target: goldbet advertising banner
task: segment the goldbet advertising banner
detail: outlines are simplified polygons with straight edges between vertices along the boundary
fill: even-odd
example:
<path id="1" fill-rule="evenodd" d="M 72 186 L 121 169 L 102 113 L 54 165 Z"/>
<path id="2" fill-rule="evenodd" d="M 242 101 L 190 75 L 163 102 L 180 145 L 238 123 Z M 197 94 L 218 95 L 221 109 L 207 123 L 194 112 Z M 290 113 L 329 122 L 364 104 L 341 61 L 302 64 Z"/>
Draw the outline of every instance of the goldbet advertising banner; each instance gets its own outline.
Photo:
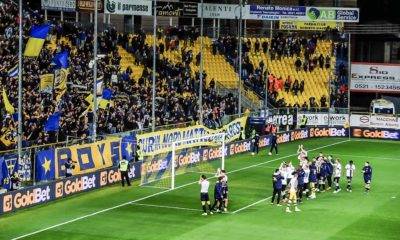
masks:
<path id="1" fill-rule="evenodd" d="M 116 166 L 115 167 L 99 171 L 93 173 L 80 175 L 43 184 L 26 188 L 20 190 L 2 194 L 0 196 L 0 214 L 7 213 L 33 206 L 43 204 L 79 193 L 89 191 L 110 185 L 121 181 L 120 174 Z M 132 164 L 130 168 L 129 175 L 131 179 L 135 179 L 140 178 L 141 161 Z"/>

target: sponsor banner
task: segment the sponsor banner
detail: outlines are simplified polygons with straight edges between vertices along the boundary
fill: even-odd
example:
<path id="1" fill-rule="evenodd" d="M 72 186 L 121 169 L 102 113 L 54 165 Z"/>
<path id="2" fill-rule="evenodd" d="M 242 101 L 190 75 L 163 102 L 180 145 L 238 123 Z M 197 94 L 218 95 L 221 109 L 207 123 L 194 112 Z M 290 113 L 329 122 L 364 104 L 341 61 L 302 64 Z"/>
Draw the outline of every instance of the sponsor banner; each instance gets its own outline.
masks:
<path id="1" fill-rule="evenodd" d="M 400 118 L 399 118 L 395 116 L 373 115 L 364 114 L 352 114 L 350 118 L 350 122 L 351 126 L 361 127 L 374 128 L 379 128 L 396 129 L 400 129 Z"/>
<path id="2" fill-rule="evenodd" d="M 173 2 L 157 2 L 157 16 L 179 17 L 197 17 L 197 3 L 193 3 Z"/>
<path id="3" fill-rule="evenodd" d="M 117 167 L 113 167 L 102 171 L 98 171 L 93 173 L 76 176 L 69 178 L 30 187 L 0 195 L 0 214 L 11 212 L 33 206 L 46 203 L 58 199 L 73 195 L 82 192 L 89 191 L 120 182 L 120 174 Z M 136 179 L 140 178 L 140 174 L 141 162 L 132 163 L 129 174 L 131 179 Z"/>
<path id="4" fill-rule="evenodd" d="M 288 114 L 280 114 L 276 115 L 271 115 L 266 118 L 264 117 L 251 117 L 249 122 L 251 123 L 249 124 L 260 125 L 265 125 L 268 123 L 272 123 L 276 125 L 285 126 L 290 126 L 294 124 L 294 115 Z"/>
<path id="5" fill-rule="evenodd" d="M 162 153 L 171 152 L 172 148 L 172 142 L 188 139 L 199 138 L 203 136 L 226 132 L 226 137 L 225 141 L 228 143 L 237 140 L 240 136 L 246 125 L 247 117 L 241 117 L 225 125 L 221 128 L 216 130 L 210 129 L 202 125 L 197 125 L 190 127 L 173 129 L 148 133 L 137 135 L 137 139 L 138 143 L 141 147 L 144 156 L 148 156 Z M 184 144 L 186 148 L 202 146 L 213 146 L 218 145 L 218 139 L 215 140 L 203 138 L 205 139 L 182 142 L 182 146 Z M 179 144 L 176 148 L 179 149 Z"/>
<path id="6" fill-rule="evenodd" d="M 400 64 L 390 64 L 368 63 L 351 63 L 351 79 L 350 90 L 352 91 L 369 92 L 367 91 L 376 92 L 400 92 Z"/>
<path id="7" fill-rule="evenodd" d="M 75 12 L 76 6 L 76 1 L 74 0 L 41 0 L 41 8 L 47 10 L 61 11 L 70 12 Z"/>
<path id="8" fill-rule="evenodd" d="M 298 113 L 297 115 L 297 119 L 302 119 L 304 115 L 305 116 L 307 117 L 307 126 L 343 126 L 349 122 L 348 120 L 349 120 L 348 114 L 338 114 L 318 113 L 310 113 L 304 114 Z"/>
<path id="9" fill-rule="evenodd" d="M 309 138 L 320 137 L 348 137 L 349 133 L 348 128 L 340 127 L 337 128 L 333 127 L 317 127 L 313 128 L 309 128 Z"/>
<path id="10" fill-rule="evenodd" d="M 203 12 L 201 8 L 202 3 L 198 3 L 198 13 L 197 17 L 202 17 L 202 11 L 203 13 L 203 17 L 205 18 L 226 19 L 236 19 L 240 18 L 240 9 L 239 5 L 231 4 L 219 4 L 203 3 Z M 243 12 L 244 6 L 242 9 L 242 14 Z"/>
<path id="11" fill-rule="evenodd" d="M 93 12 L 94 10 L 94 0 L 77 0 L 76 4 L 76 8 L 78 11 L 89 12 Z M 104 9 L 103 0 L 98 0 L 98 10 L 100 13 L 104 12 Z"/>
<path id="12" fill-rule="evenodd" d="M 75 175 L 87 173 L 97 170 L 113 166 L 113 163 L 117 163 L 121 158 L 121 142 L 119 138 L 115 140 L 105 140 L 90 144 L 78 145 L 62 148 L 56 148 L 55 165 L 56 163 L 55 174 L 55 179 L 65 175 L 65 168 L 64 164 L 66 163 L 67 159 L 71 158 L 75 163 L 75 167 L 73 170 L 73 174 Z"/>
<path id="13" fill-rule="evenodd" d="M 324 31 L 328 29 L 339 29 L 337 30 L 343 29 L 344 24 L 342 23 L 344 22 L 333 22 L 313 21 L 285 21 L 281 20 L 280 22 L 279 20 L 279 29 L 282 30 L 292 30 L 299 31 L 297 30 L 312 31 Z"/>
<path id="14" fill-rule="evenodd" d="M 152 14 L 152 1 L 148 0 L 137 0 L 133 1 L 129 0 L 105 0 L 104 6 L 105 4 L 104 12 L 108 14 L 127 15 L 132 15 L 151 16 Z"/>
<path id="15" fill-rule="evenodd" d="M 398 129 L 378 129 L 362 128 L 352 127 L 351 132 L 351 136 L 357 138 L 365 138 L 376 139 L 395 140 L 400 140 L 400 130 Z"/>
<path id="16" fill-rule="evenodd" d="M 315 7 L 293 6 L 282 6 L 260 5 L 246 5 L 243 14 L 243 19 L 264 20 L 287 20 L 325 22 L 329 21 L 338 22 L 359 22 L 359 8 L 345 8 L 323 7 Z"/>

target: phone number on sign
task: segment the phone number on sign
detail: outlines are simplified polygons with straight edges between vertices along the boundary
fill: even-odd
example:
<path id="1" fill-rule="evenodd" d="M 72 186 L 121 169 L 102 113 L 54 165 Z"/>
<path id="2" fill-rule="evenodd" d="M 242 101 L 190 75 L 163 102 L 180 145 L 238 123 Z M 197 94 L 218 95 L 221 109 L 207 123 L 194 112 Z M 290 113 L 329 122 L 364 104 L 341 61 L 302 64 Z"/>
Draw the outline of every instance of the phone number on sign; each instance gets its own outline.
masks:
<path id="1" fill-rule="evenodd" d="M 354 89 L 368 89 L 385 90 L 399 90 L 400 92 L 400 85 L 390 85 L 376 84 L 374 85 L 364 84 L 357 83 L 353 85 L 354 87 Z"/>
<path id="2" fill-rule="evenodd" d="M 376 89 L 389 90 L 400 90 L 400 85 L 384 85 L 376 84 L 375 87 Z"/>

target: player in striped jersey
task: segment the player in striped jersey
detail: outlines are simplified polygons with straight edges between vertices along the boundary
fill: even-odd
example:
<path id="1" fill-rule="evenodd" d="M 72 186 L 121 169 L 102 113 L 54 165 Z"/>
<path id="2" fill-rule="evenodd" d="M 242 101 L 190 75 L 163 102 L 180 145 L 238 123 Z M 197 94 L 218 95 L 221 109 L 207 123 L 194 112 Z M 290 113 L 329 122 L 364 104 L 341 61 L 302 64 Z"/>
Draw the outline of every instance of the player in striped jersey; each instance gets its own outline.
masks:
<path id="1" fill-rule="evenodd" d="M 333 173 L 334 179 L 333 179 L 335 186 L 335 191 L 332 193 L 337 193 L 341 191 L 340 184 L 340 180 L 342 168 L 342 166 L 340 162 L 340 159 L 336 159 L 334 164 L 333 165 Z"/>
<path id="2" fill-rule="evenodd" d="M 352 180 L 354 176 L 356 168 L 352 160 L 350 160 L 348 164 L 345 167 L 346 171 L 347 185 L 347 191 L 352 192 Z"/>
<path id="3" fill-rule="evenodd" d="M 298 181 L 298 176 L 297 172 L 294 172 L 294 174 L 290 181 L 288 186 L 289 192 L 289 196 L 287 205 L 286 210 L 287 213 L 291 213 L 292 211 L 290 210 L 291 206 L 292 203 L 294 207 L 294 211 L 296 211 L 297 212 L 301 210 L 297 207 L 297 199 Z"/>

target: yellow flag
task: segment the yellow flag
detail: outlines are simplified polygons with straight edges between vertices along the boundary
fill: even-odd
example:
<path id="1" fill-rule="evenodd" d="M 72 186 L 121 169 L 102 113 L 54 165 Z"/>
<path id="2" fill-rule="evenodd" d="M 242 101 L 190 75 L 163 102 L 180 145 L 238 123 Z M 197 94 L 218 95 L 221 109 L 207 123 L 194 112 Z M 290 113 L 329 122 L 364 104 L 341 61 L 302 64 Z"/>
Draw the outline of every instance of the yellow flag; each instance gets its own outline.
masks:
<path id="1" fill-rule="evenodd" d="M 16 140 L 13 133 L 14 131 L 13 129 L 9 128 L 2 128 L 1 131 L 3 133 L 0 137 L 0 141 L 7 147 L 8 147 L 15 144 L 16 142 Z"/>
<path id="2" fill-rule="evenodd" d="M 2 94 L 3 100 L 7 113 L 12 114 L 16 113 L 15 112 L 14 108 L 11 104 L 6 93 L 5 87 L 4 89 L 3 87 L 3 92 Z"/>
<path id="3" fill-rule="evenodd" d="M 55 80 L 55 84 L 54 82 L 55 88 L 56 98 L 57 102 L 59 101 L 66 91 L 67 89 L 67 78 L 69 73 L 68 69 L 61 69 L 57 72 L 56 72 L 54 80 Z"/>
<path id="4" fill-rule="evenodd" d="M 100 109 L 106 109 L 108 106 L 110 102 L 109 100 L 104 99 L 100 99 L 98 105 Z"/>
<path id="5" fill-rule="evenodd" d="M 48 92 L 52 90 L 54 82 L 54 74 L 42 74 L 44 75 L 40 75 L 40 91 L 43 92 Z"/>

